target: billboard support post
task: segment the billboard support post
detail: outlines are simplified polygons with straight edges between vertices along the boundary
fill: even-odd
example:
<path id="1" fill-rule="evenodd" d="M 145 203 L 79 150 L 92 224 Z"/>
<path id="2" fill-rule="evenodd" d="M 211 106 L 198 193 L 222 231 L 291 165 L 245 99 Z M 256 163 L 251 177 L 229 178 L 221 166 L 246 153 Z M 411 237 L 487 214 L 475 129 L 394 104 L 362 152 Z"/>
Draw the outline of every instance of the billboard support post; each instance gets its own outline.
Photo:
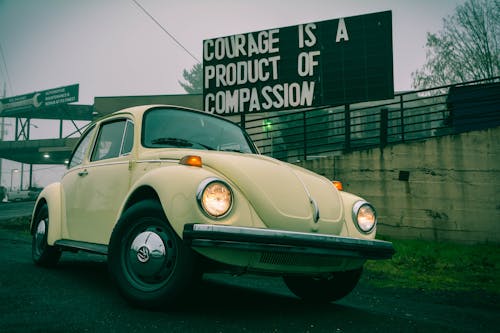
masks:
<path id="1" fill-rule="evenodd" d="M 351 124 L 350 109 L 350 105 L 346 103 L 345 108 L 345 115 L 344 128 L 345 142 L 344 147 L 345 151 L 349 151 L 351 147 L 351 129 L 350 122 Z"/>

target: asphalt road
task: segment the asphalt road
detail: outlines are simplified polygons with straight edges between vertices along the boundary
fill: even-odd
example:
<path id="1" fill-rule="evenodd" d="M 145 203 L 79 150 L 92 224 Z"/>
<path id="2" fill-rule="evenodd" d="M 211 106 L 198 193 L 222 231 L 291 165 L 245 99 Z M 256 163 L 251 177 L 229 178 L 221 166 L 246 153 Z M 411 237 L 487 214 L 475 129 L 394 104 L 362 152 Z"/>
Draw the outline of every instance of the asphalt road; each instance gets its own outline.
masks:
<path id="1" fill-rule="evenodd" d="M 21 202 L 0 202 L 0 220 L 9 219 L 24 216 L 30 216 L 34 207 L 35 201 L 25 201 Z"/>
<path id="2" fill-rule="evenodd" d="M 17 230 L 10 230 L 0 226 L 0 326 L 0 332 L 215 332 L 442 332 L 499 332 L 500 324 L 500 297 L 481 293 L 461 293 L 417 291 L 410 289 L 387 289 L 370 287 L 368 279 L 375 278 L 366 273 L 360 283 L 352 293 L 340 302 L 324 305 L 305 304 L 293 296 L 279 278 L 250 276 L 232 277 L 221 275 L 206 275 L 200 285 L 193 288 L 191 297 L 176 310 L 149 311 L 132 307 L 126 303 L 116 291 L 108 276 L 105 257 L 94 255 L 65 253 L 55 269 L 45 269 L 35 266 L 31 260 L 31 240 L 27 233 Z"/>

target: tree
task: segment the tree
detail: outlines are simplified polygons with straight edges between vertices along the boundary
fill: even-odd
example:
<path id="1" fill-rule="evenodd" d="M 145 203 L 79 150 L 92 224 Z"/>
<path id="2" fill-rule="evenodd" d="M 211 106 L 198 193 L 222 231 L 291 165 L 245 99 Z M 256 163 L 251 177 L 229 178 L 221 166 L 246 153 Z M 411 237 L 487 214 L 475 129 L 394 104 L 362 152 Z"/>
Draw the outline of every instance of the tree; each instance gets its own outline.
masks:
<path id="1" fill-rule="evenodd" d="M 188 94 L 201 94 L 203 85 L 203 66 L 201 63 L 197 63 L 192 67 L 190 71 L 183 69 L 183 77 L 186 82 L 179 81 L 179 83 L 184 89 Z"/>
<path id="2" fill-rule="evenodd" d="M 468 0 L 462 5 L 457 6 L 454 14 L 443 19 L 443 29 L 437 33 L 428 33 L 426 45 L 427 50 L 426 61 L 422 68 L 412 73 L 413 87 L 422 89 L 469 81 L 495 77 L 500 75 L 500 0 Z"/>

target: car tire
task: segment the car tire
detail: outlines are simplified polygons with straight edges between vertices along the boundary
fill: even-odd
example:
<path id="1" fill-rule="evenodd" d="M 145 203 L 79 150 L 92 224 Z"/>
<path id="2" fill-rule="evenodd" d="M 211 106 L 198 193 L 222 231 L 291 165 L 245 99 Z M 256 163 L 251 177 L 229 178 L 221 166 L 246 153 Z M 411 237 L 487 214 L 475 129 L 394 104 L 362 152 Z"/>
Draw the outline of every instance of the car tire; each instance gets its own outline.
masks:
<path id="1" fill-rule="evenodd" d="M 195 274 L 194 255 L 191 249 L 186 246 L 168 223 L 160 203 L 153 200 L 146 200 L 135 204 L 126 211 L 119 220 L 112 234 L 108 250 L 108 262 L 110 273 L 122 295 L 129 301 L 135 305 L 148 308 L 155 308 L 160 306 L 171 307 L 176 306 L 191 284 Z"/>
<path id="2" fill-rule="evenodd" d="M 320 278 L 299 276 L 286 276 L 282 278 L 290 291 L 303 300 L 311 302 L 330 302 L 338 300 L 348 295 L 356 286 L 362 274 L 362 268 L 343 272 L 333 272 L 327 277 Z"/>
<path id="3" fill-rule="evenodd" d="M 46 204 L 41 207 L 34 220 L 34 227 L 32 231 L 32 258 L 35 264 L 44 267 L 52 267 L 57 264 L 61 256 L 61 250 L 47 244 L 47 239 L 49 220 L 48 208 Z"/>

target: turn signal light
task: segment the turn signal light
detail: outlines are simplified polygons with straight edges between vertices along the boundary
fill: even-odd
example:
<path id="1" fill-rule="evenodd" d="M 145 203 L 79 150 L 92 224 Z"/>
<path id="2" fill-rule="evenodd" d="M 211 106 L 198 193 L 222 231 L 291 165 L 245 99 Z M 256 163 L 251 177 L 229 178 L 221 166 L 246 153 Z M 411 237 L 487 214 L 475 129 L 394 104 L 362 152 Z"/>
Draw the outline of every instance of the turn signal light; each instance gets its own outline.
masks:
<path id="1" fill-rule="evenodd" d="M 338 189 L 336 190 L 343 191 L 343 186 L 342 182 L 334 180 L 333 182 L 332 180 L 332 184 Z"/>
<path id="2" fill-rule="evenodd" d="M 179 162 L 179 164 L 184 165 L 199 167 L 202 167 L 202 160 L 200 156 L 192 155 L 185 155 Z"/>

